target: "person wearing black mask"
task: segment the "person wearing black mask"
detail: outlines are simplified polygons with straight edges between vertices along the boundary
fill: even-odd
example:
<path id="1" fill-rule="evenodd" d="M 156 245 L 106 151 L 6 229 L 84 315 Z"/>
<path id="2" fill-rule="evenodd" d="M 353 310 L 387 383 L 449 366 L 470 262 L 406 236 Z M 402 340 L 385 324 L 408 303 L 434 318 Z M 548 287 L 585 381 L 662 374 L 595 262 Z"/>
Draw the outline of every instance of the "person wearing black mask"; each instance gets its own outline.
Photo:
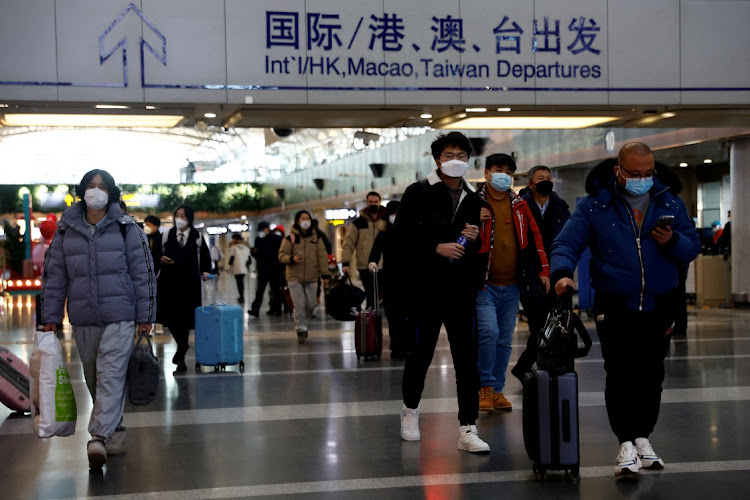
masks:
<path id="1" fill-rule="evenodd" d="M 545 253 L 549 256 L 553 242 L 571 215 L 568 204 L 553 191 L 553 183 L 551 170 L 547 166 L 539 165 L 532 168 L 528 173 L 528 185 L 520 193 L 529 206 L 542 235 Z M 530 371 L 537 358 L 537 334 L 544 326 L 548 313 L 555 304 L 557 299 L 553 289 L 547 293 L 542 289 L 530 289 L 521 294 L 521 302 L 528 321 L 530 335 L 528 340 L 526 349 L 521 355 L 511 373 L 522 381 L 524 373 Z"/>
<path id="2" fill-rule="evenodd" d="M 379 193 L 372 191 L 366 196 L 367 207 L 360 211 L 360 215 L 349 228 L 343 244 L 342 269 L 343 273 L 349 273 L 350 262 L 353 253 L 356 253 L 356 264 L 362 284 L 367 295 L 367 307 L 374 307 L 374 300 L 378 300 L 374 295 L 374 279 L 378 279 L 377 274 L 373 275 L 368 271 L 369 258 L 374 241 L 381 229 L 379 221 L 386 217 L 386 210 L 381 205 L 381 197 Z"/>

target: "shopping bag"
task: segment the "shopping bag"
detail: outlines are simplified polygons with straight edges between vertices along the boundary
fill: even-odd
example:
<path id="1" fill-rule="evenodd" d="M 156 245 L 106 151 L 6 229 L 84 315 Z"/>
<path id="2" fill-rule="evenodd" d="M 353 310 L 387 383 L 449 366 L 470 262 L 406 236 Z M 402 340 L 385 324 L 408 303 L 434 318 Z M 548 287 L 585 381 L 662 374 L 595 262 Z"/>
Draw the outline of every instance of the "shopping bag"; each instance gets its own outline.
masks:
<path id="1" fill-rule="evenodd" d="M 74 434 L 76 428 L 77 412 L 76 402 L 69 374 L 67 370 L 60 344 L 53 331 L 42 331 L 35 334 L 33 351 L 30 360 L 31 396 L 32 423 L 34 434 L 39 438 L 45 438 L 55 436 L 69 436 Z"/>
<path id="2" fill-rule="evenodd" d="M 158 386 L 160 371 L 158 358 L 153 354 L 151 342 L 145 329 L 139 336 L 136 344 L 133 350 L 129 361 L 127 374 L 128 388 L 128 394 L 130 402 L 135 405 L 147 405 L 152 402 L 155 398 Z M 141 344 L 145 337 L 147 344 Z"/>

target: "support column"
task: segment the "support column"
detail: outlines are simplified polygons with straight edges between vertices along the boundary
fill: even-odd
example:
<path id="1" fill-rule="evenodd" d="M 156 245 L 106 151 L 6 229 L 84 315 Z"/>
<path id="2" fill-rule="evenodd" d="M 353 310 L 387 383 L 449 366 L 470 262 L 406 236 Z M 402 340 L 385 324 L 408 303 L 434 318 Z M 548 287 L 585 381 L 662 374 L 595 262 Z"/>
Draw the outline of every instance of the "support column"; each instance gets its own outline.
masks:
<path id="1" fill-rule="evenodd" d="M 735 303 L 748 305 L 750 301 L 750 198 L 750 190 L 750 139 L 745 138 L 732 142 L 730 154 L 730 176 L 732 199 L 731 235 L 732 253 L 732 296 Z"/>

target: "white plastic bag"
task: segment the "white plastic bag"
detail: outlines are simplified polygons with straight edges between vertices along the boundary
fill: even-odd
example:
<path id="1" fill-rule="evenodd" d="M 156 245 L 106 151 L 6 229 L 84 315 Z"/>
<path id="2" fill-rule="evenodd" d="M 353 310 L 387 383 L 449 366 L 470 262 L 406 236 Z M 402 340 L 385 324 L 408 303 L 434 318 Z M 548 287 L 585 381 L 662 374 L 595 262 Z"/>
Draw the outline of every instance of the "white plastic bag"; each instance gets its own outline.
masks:
<path id="1" fill-rule="evenodd" d="M 30 366 L 33 432 L 39 438 L 43 438 L 55 436 L 69 436 L 74 434 L 76 428 L 77 410 L 75 398 L 70 379 L 64 360 L 61 347 L 53 331 L 35 332 L 34 347 L 30 360 Z"/>

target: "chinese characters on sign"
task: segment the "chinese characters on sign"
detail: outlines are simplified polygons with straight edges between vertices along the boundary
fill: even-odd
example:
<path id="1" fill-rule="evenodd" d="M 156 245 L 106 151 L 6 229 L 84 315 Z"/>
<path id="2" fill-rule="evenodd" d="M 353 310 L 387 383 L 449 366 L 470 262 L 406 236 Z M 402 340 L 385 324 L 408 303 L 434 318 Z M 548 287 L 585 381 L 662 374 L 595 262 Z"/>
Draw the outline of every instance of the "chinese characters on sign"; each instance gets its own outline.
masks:
<path id="1" fill-rule="evenodd" d="M 582 16 L 573 19 L 568 23 L 546 17 L 536 18 L 526 29 L 508 15 L 500 17 L 490 33 L 477 33 L 465 30 L 463 18 L 431 16 L 430 33 L 412 33 L 405 18 L 392 12 L 355 18 L 351 25 L 346 25 L 336 13 L 266 11 L 266 49 L 280 47 L 293 49 L 292 53 L 281 57 L 265 56 L 265 72 L 269 75 L 314 75 L 346 77 L 379 76 L 417 78 L 468 78 L 511 77 L 527 80 L 535 78 L 564 78 L 597 79 L 602 75 L 601 65 L 591 59 L 602 52 L 597 46 L 600 27 L 594 19 Z M 507 53 L 519 55 L 549 54 L 554 57 L 589 55 L 589 59 L 568 63 L 518 64 L 505 59 L 494 59 L 485 63 L 453 63 L 444 58 L 450 54 L 458 55 L 466 53 L 483 53 L 491 57 L 505 57 Z M 382 62 L 381 54 L 390 52 L 413 55 L 414 59 L 407 62 Z M 347 56 L 343 51 L 350 51 L 358 38 L 363 40 L 355 50 L 357 55 Z M 360 55 L 368 51 L 374 56 L 371 60 Z M 492 46 L 480 46 L 488 40 L 492 40 Z M 307 53 L 293 53 L 305 49 Z"/>

